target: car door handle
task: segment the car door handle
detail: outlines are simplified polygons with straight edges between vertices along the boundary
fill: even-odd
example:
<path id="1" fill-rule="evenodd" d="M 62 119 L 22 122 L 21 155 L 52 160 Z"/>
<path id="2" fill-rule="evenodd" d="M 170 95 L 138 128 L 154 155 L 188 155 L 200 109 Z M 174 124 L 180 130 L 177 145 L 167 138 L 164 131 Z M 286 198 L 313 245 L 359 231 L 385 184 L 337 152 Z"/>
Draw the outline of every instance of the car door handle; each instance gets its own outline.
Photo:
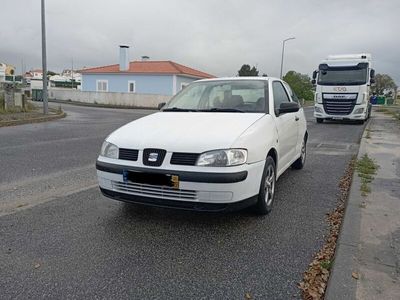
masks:
<path id="1" fill-rule="evenodd" d="M 295 116 L 295 121 L 298 121 L 299 119 L 299 117 L 297 116 Z"/>

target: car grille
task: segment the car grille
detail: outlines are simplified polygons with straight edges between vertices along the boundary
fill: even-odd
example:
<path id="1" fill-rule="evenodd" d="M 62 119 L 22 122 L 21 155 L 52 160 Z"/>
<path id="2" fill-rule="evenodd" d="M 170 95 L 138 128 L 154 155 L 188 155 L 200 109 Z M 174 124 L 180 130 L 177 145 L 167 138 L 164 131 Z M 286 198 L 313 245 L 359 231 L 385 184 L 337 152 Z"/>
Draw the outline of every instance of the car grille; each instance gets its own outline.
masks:
<path id="1" fill-rule="evenodd" d="M 144 149 L 143 154 L 143 164 L 147 166 L 161 166 L 165 157 L 166 154 L 166 150 L 160 149 L 155 149 L 147 148 L 149 149 Z"/>
<path id="2" fill-rule="evenodd" d="M 197 160 L 199 156 L 199 154 L 195 153 L 182 153 L 174 152 L 172 155 L 170 163 L 176 165 L 195 165 Z"/>
<path id="3" fill-rule="evenodd" d="M 163 199 L 178 200 L 193 200 L 193 201 L 197 200 L 197 192 L 193 190 L 186 190 L 170 188 L 170 187 L 150 185 L 146 184 L 142 184 L 129 182 L 127 183 L 122 182 L 112 181 L 113 190 L 134 195 L 143 196 L 154 197 Z"/>
<path id="4" fill-rule="evenodd" d="M 356 103 L 356 100 L 339 99 L 323 99 L 323 106 L 326 113 L 330 115 L 349 115 L 353 110 Z"/>
<path id="5" fill-rule="evenodd" d="M 125 160 L 136 161 L 138 160 L 138 150 L 130 149 L 120 148 L 119 151 L 119 159 Z"/>

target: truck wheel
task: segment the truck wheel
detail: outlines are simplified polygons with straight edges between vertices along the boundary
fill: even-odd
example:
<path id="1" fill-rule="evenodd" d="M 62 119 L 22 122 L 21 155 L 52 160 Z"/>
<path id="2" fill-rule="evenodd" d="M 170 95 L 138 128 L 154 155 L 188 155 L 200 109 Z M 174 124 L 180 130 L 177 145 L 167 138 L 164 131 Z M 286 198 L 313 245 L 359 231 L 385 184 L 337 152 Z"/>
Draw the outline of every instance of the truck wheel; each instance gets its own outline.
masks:
<path id="1" fill-rule="evenodd" d="M 292 168 L 297 169 L 299 169 L 298 170 L 303 168 L 305 164 L 306 158 L 306 138 L 304 138 L 302 145 L 301 152 L 301 156 L 292 164 Z"/>
<path id="2" fill-rule="evenodd" d="M 316 122 L 319 123 L 323 123 L 323 119 L 321 118 L 316 118 Z"/>
<path id="3" fill-rule="evenodd" d="M 258 200 L 254 207 L 257 214 L 264 215 L 268 214 L 272 209 L 275 194 L 276 174 L 276 165 L 272 157 L 268 156 L 266 160 L 262 178 L 261 181 L 260 188 L 258 196 Z"/>

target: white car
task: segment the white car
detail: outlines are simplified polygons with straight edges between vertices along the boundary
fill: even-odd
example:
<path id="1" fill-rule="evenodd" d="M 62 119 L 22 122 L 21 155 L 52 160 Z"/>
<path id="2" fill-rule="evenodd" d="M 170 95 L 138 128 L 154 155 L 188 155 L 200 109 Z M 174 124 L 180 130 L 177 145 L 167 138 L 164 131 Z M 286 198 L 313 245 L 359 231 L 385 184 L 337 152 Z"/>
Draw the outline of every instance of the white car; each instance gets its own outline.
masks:
<path id="1" fill-rule="evenodd" d="M 277 78 L 263 77 L 238 77 L 201 80 L 192 83 L 176 95 L 158 112 L 131 122 L 118 129 L 108 136 L 103 144 L 96 165 L 99 184 L 103 195 L 117 200 L 157 206 L 206 211 L 223 211 L 253 206 L 259 214 L 268 214 L 271 210 L 274 199 L 276 181 L 283 172 L 292 166 L 296 169 L 301 169 L 305 165 L 306 155 L 307 130 L 305 115 L 288 84 Z"/>

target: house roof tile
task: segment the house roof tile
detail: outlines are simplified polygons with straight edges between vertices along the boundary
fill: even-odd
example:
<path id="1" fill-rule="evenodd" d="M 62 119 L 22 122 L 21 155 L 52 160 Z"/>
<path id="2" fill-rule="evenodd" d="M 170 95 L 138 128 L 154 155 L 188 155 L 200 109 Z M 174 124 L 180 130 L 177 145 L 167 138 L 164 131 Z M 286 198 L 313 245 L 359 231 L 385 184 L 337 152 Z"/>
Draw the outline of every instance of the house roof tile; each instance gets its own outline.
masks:
<path id="1" fill-rule="evenodd" d="M 179 64 L 171 61 L 134 61 L 129 63 L 129 69 L 126 71 L 120 71 L 119 64 L 90 68 L 87 68 L 80 71 L 84 74 L 95 73 L 127 73 L 150 74 L 167 74 L 186 75 L 195 77 L 200 78 L 212 78 L 216 76 Z"/>

